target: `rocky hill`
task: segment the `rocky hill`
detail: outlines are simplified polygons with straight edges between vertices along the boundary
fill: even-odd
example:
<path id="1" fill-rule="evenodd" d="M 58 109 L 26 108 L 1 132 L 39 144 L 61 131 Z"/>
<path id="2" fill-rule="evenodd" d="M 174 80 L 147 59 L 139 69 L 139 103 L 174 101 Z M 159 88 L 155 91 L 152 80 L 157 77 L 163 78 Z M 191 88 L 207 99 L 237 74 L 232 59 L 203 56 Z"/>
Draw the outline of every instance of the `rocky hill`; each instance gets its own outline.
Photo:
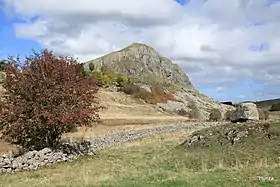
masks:
<path id="1" fill-rule="evenodd" d="M 139 82 L 144 83 L 168 83 L 181 85 L 188 88 L 193 88 L 193 86 L 189 80 L 189 78 L 177 64 L 173 64 L 170 60 L 165 57 L 161 56 L 155 49 L 144 44 L 137 43 L 133 43 L 133 44 L 121 50 L 111 53 L 99 58 L 84 63 L 85 70 L 89 70 L 89 64 L 93 63 L 96 71 L 100 71 L 102 66 L 104 66 L 114 71 L 119 74 L 132 77 L 136 77 Z"/>
<path id="2" fill-rule="evenodd" d="M 209 112 L 214 108 L 219 109 L 223 115 L 229 110 L 234 110 L 233 106 L 224 105 L 202 94 L 196 90 L 190 81 L 188 76 L 184 72 L 178 65 L 174 64 L 167 58 L 159 54 L 155 49 L 144 44 L 134 43 L 132 45 L 120 50 L 106 55 L 94 60 L 88 61 L 83 64 L 86 71 L 101 71 L 102 67 L 106 67 L 115 73 L 134 78 L 137 82 L 146 87 L 153 84 L 160 84 L 165 88 L 171 85 L 173 90 L 172 91 L 175 97 L 175 100 L 156 104 L 158 110 L 162 112 L 166 115 L 166 112 L 176 114 L 180 111 L 184 111 L 188 117 L 195 109 L 196 111 L 195 118 L 202 120 L 207 120 L 209 117 Z M 119 115 L 122 115 L 121 109 Z M 137 111 L 136 107 L 134 111 Z"/>

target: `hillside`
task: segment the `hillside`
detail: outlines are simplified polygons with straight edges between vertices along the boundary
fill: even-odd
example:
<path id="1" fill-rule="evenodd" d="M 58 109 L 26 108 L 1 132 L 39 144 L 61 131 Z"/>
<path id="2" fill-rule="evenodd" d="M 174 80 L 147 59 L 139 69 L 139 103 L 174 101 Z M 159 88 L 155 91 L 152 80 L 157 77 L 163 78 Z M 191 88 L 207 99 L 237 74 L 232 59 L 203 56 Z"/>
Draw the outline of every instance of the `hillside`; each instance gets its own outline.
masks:
<path id="1" fill-rule="evenodd" d="M 170 60 L 165 57 L 161 56 L 155 49 L 144 44 L 134 43 L 133 44 L 121 50 L 111 53 L 99 58 L 84 63 L 85 70 L 89 71 L 89 64 L 93 63 L 96 71 L 100 71 L 102 66 L 104 66 L 115 72 L 126 76 L 133 77 L 137 78 L 138 81 L 142 83 L 163 83 L 168 84 L 168 83 L 181 85 L 189 88 L 193 88 L 193 86 L 189 80 L 189 78 L 177 64 L 173 64 Z"/>
<path id="2" fill-rule="evenodd" d="M 275 104 L 280 103 L 280 98 L 277 99 L 273 99 L 260 101 L 254 102 L 258 107 L 263 108 L 269 107 L 270 109 L 271 105 Z"/>
<path id="3" fill-rule="evenodd" d="M 101 72 L 104 67 L 117 74 L 132 78 L 137 83 L 149 90 L 154 85 L 160 85 L 160 87 L 171 92 L 174 96 L 176 101 L 167 101 L 167 103 L 157 103 L 156 109 L 165 115 L 170 114 L 176 115 L 180 109 L 186 112 L 188 114 L 197 109 L 198 111 L 195 117 L 200 120 L 207 120 L 209 116 L 209 111 L 214 108 L 219 109 L 223 114 L 228 110 L 233 110 L 233 106 L 224 105 L 204 95 L 195 89 L 189 78 L 181 68 L 177 64 L 173 64 L 169 59 L 161 55 L 153 48 L 144 44 L 134 43 L 122 49 L 111 53 L 90 61 L 83 63 L 85 70 L 90 73 L 95 72 Z"/>

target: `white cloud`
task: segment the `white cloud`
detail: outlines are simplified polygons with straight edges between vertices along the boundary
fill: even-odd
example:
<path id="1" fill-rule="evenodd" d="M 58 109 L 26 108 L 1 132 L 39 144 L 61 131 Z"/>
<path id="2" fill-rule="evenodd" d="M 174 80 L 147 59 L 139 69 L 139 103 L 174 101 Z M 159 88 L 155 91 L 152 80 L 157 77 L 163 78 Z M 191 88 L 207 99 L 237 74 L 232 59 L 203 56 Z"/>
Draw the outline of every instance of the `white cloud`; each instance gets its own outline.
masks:
<path id="1" fill-rule="evenodd" d="M 70 0 L 51 0 L 47 1 L 39 0 L 5 0 L 6 10 L 13 10 L 14 15 L 23 17 L 27 20 L 38 16 L 37 20 L 14 25 L 18 37 L 29 38 L 35 40 L 59 53 L 70 54 L 84 60 L 88 60 L 126 46 L 134 42 L 142 42 L 152 46 L 165 55 L 181 65 L 190 76 L 196 85 L 204 83 L 215 83 L 220 85 L 233 83 L 247 77 L 268 83 L 279 84 L 280 56 L 280 24 L 279 20 L 280 14 L 280 6 L 276 4 L 269 6 L 265 6 L 269 0 L 232 0 L 228 1 L 222 0 L 193 0 L 184 8 L 172 0 L 143 0 L 139 1 L 123 0 L 82 0 L 78 1 Z M 260 45 L 264 42 L 269 44 L 268 51 L 254 52 L 247 49 L 252 45 Z M 265 23 L 253 27 L 252 23 Z"/>
<path id="2" fill-rule="evenodd" d="M 220 92 L 221 91 L 225 90 L 225 87 L 219 86 L 217 88 L 216 86 L 216 91 Z"/>
<path id="3" fill-rule="evenodd" d="M 242 94 L 237 97 L 244 99 L 242 98 L 246 98 L 246 95 Z"/>

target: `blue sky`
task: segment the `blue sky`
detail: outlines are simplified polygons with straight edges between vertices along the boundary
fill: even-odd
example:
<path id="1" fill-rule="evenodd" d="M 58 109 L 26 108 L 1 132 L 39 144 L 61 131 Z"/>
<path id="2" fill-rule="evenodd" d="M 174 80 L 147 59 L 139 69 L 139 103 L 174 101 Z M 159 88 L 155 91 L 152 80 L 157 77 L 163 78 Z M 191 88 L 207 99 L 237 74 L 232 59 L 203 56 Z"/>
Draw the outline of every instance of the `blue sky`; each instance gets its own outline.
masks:
<path id="1" fill-rule="evenodd" d="M 234 101 L 267 99 L 280 97 L 278 87 L 280 83 L 280 77 L 277 72 L 280 68 L 280 38 L 279 34 L 280 30 L 280 0 L 266 0 L 242 1 L 234 0 L 230 1 L 218 0 L 176 0 L 177 4 L 172 0 L 155 0 L 151 1 L 145 0 L 133 3 L 128 0 L 120 0 L 116 3 L 111 3 L 107 0 L 102 2 L 95 0 L 89 0 L 79 4 L 70 0 L 50 1 L 29 0 L 13 1 L 4 0 L 0 12 L 0 57 L 18 54 L 22 57 L 30 54 L 32 49 L 39 50 L 46 47 L 62 54 L 72 54 L 83 61 L 97 57 L 135 42 L 143 42 L 154 47 L 162 54 L 170 58 L 181 66 L 191 79 L 196 88 L 207 95 L 221 101 L 230 100 Z M 124 5 L 127 9 L 123 10 Z"/>
<path id="2" fill-rule="evenodd" d="M 41 49 L 40 45 L 38 42 L 27 39 L 19 38 L 17 37 L 13 27 L 13 23 L 17 22 L 16 20 L 12 20 L 6 16 L 5 15 L 3 11 L 1 11 L 0 14 L 0 52 L 1 50 L 0 56 L 4 56 L 5 57 L 10 55 L 14 56 L 19 54 L 22 56 L 29 55 L 33 47 L 36 50 Z"/>

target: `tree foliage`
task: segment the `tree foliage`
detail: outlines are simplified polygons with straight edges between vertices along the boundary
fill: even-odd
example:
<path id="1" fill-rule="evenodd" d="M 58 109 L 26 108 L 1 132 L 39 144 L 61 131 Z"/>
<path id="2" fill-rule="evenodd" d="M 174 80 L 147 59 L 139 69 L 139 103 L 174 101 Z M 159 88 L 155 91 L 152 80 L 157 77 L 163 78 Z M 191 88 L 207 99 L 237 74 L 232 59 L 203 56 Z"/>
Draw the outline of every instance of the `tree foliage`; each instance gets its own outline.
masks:
<path id="1" fill-rule="evenodd" d="M 6 65 L 5 61 L 6 60 L 0 60 L 0 71 L 4 71 L 5 63 Z"/>
<path id="2" fill-rule="evenodd" d="M 6 139 L 10 142 L 18 144 L 29 150 L 34 149 L 38 150 L 47 147 L 53 147 L 57 146 L 63 133 L 67 132 L 75 126 L 85 125 L 89 125 L 99 120 L 98 111 L 99 107 L 95 95 L 98 90 L 95 80 L 91 77 L 84 77 L 81 69 L 79 68 L 77 60 L 70 57 L 58 56 L 47 50 L 42 50 L 40 53 L 33 52 L 33 54 L 25 58 L 24 65 L 19 69 L 20 60 L 12 57 L 7 58 L 7 64 L 5 67 L 6 77 L 2 85 L 6 91 L 5 96 L 0 102 L 0 127 Z"/>
<path id="3" fill-rule="evenodd" d="M 90 63 L 89 66 L 89 70 L 92 71 L 96 68 L 95 67 L 94 63 Z"/>
<path id="4" fill-rule="evenodd" d="M 275 103 L 273 104 L 272 105 L 270 111 L 280 111 L 280 103 Z"/>

